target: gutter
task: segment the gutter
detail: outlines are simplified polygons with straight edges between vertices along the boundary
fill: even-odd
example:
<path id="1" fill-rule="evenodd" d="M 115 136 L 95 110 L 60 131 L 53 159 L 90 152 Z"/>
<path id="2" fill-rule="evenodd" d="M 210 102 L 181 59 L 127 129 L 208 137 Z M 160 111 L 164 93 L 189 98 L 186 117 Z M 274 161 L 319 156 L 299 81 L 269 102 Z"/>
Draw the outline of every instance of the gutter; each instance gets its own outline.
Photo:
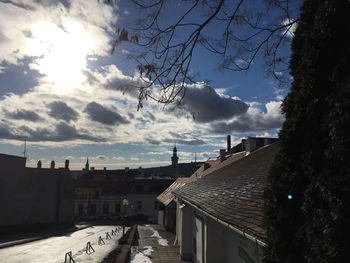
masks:
<path id="1" fill-rule="evenodd" d="M 189 201 L 185 199 L 177 194 L 173 192 L 174 195 L 179 198 L 186 203 L 191 206 L 198 210 L 202 213 L 209 217 L 215 221 L 231 229 L 235 232 L 242 236 L 243 236 L 256 243 L 263 247 L 266 247 L 267 245 L 266 243 L 242 231 L 230 224 L 212 215 L 195 205 Z"/>

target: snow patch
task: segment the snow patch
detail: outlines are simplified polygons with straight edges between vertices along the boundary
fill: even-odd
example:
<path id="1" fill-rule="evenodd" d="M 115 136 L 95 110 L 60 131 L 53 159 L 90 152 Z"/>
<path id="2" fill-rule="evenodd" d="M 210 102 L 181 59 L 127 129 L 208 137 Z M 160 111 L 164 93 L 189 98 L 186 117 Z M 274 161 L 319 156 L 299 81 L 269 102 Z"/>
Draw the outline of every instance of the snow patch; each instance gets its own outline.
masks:
<path id="1" fill-rule="evenodd" d="M 91 227 L 76 231 L 66 236 L 56 236 L 45 239 L 1 249 L 0 250 L 0 262 L 3 258 L 5 263 L 17 263 L 21 262 L 32 263 L 42 262 L 49 263 L 62 263 L 64 259 L 65 254 L 71 250 L 73 258 L 77 263 L 94 263 L 99 262 L 118 246 L 118 240 L 122 235 L 121 231 L 117 232 L 111 239 L 106 239 L 106 231 L 111 235 L 111 231 L 116 229 L 117 226 L 93 226 Z M 87 242 L 90 242 L 95 251 L 88 255 L 85 251 Z M 103 238 L 105 243 L 104 245 L 98 245 L 98 239 L 100 235 Z"/>
<path id="2" fill-rule="evenodd" d="M 146 246 L 142 248 L 142 251 L 141 251 L 135 255 L 133 259 L 132 258 L 131 263 L 152 263 L 152 260 L 151 262 L 150 257 L 153 251 L 154 251 L 151 246 Z"/>
<path id="3" fill-rule="evenodd" d="M 168 241 L 160 236 L 158 231 L 157 231 L 153 228 L 151 227 L 149 228 L 152 232 L 153 230 L 153 233 L 151 237 L 156 237 L 158 240 L 158 244 L 162 246 L 168 246 Z"/>

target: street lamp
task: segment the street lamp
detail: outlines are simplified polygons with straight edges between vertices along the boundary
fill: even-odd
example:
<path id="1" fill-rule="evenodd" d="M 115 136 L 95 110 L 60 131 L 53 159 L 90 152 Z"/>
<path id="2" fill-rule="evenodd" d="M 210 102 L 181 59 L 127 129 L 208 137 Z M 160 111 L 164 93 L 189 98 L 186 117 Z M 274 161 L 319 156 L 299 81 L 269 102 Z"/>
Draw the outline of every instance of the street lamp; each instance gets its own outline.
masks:
<path id="1" fill-rule="evenodd" d="M 124 238 L 125 230 L 125 223 L 126 215 L 127 209 L 126 211 L 128 204 L 129 206 L 129 202 L 126 198 L 122 200 L 122 204 L 124 209 L 122 210 L 124 210 L 123 223 L 123 235 L 122 235 Z"/>

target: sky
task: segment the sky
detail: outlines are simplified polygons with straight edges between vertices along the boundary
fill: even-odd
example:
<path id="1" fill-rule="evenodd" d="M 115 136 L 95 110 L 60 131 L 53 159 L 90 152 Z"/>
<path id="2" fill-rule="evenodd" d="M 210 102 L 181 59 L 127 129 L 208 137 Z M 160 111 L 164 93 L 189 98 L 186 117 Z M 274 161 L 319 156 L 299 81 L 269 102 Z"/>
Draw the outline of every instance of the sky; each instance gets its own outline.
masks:
<path id="1" fill-rule="evenodd" d="M 119 45 L 112 55 L 111 50 L 116 28 L 121 27 L 138 16 L 138 11 L 122 0 L 110 5 L 97 0 L 41 1 L 20 0 L 0 1 L 0 153 L 23 156 L 24 138 L 27 137 L 27 166 L 35 166 L 38 160 L 42 161 L 44 167 L 48 167 L 52 159 L 61 167 L 65 159 L 69 159 L 71 169 L 81 170 L 88 156 L 91 167 L 112 169 L 128 167 L 170 165 L 172 149 L 176 143 L 180 162 L 194 161 L 195 153 L 197 160 L 206 160 L 217 156 L 219 149 L 226 147 L 226 135 L 232 135 L 232 145 L 239 143 L 241 139 L 250 136 L 276 137 L 284 119 L 280 109 L 281 101 L 288 91 L 288 87 L 281 88 L 274 79 L 266 75 L 261 61 L 257 59 L 248 72 L 217 71 L 217 58 L 199 49 L 191 65 L 198 74 L 198 82 L 188 85 L 186 95 L 180 108 L 166 107 L 150 100 L 146 101 L 142 110 L 137 110 L 137 91 L 134 87 L 140 80 L 135 64 L 125 57 L 131 50 L 128 44 Z M 172 12 L 181 12 L 182 5 L 174 5 Z M 194 111 L 196 118 L 191 117 Z"/>

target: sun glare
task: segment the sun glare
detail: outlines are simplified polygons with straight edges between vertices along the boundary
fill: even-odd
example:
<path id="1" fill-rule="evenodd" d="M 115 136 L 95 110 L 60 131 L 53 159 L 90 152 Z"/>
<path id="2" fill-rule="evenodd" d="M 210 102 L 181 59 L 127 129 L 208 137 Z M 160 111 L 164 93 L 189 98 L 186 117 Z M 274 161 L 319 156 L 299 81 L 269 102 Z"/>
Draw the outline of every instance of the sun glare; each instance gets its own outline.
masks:
<path id="1" fill-rule="evenodd" d="M 46 75 L 47 81 L 51 83 L 57 92 L 66 92 L 79 87 L 84 78 L 82 70 L 86 69 L 87 63 L 87 56 L 92 55 L 96 47 L 96 41 L 87 31 L 82 25 L 72 22 L 65 22 L 63 26 L 60 26 L 53 23 L 45 22 L 38 25 L 36 32 L 37 38 L 42 49 L 42 56 L 36 60 L 37 66 L 40 72 Z"/>

